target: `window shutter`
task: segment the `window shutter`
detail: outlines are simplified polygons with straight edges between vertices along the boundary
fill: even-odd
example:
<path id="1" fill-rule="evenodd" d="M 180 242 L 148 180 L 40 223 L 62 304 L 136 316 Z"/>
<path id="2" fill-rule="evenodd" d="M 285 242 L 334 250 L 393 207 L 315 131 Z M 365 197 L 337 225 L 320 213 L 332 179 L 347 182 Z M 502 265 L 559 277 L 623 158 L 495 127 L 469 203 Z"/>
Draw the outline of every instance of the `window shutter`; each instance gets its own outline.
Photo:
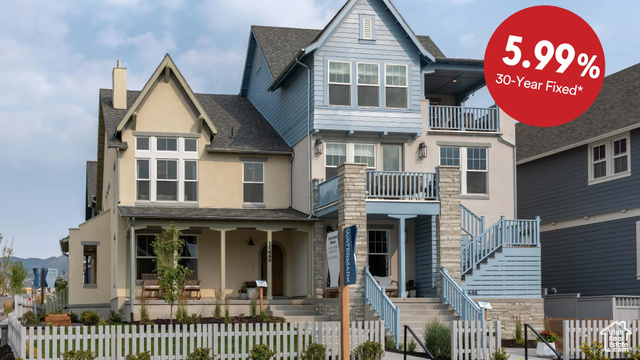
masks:
<path id="1" fill-rule="evenodd" d="M 363 25 L 362 23 L 363 29 L 363 39 L 372 39 L 372 19 L 370 18 L 363 18 Z"/>

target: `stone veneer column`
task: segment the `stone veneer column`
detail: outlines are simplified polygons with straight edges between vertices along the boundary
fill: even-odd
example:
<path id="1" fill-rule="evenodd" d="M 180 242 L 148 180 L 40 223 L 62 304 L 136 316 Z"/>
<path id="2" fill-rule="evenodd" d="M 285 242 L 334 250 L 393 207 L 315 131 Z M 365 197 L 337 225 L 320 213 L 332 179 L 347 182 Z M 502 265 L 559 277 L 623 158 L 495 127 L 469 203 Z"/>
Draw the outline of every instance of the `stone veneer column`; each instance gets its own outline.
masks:
<path id="1" fill-rule="evenodd" d="M 338 167 L 339 184 L 338 189 L 339 198 L 338 207 L 338 226 L 346 225 L 344 226 L 358 225 L 358 231 L 356 241 L 355 254 L 357 266 L 357 283 L 349 286 L 350 298 L 350 320 L 364 320 L 364 304 L 365 300 L 364 285 L 364 268 L 368 265 L 367 230 L 367 219 L 365 199 L 366 195 L 366 164 L 345 163 Z"/>
<path id="2" fill-rule="evenodd" d="M 313 290 L 312 297 L 320 299 L 323 298 L 324 289 L 326 281 L 324 267 L 326 256 L 326 241 L 322 220 L 316 220 L 313 225 Z M 318 188 L 319 180 L 314 178 L 313 183 L 313 209 L 317 209 L 318 199 Z"/>
<path id="3" fill-rule="evenodd" d="M 438 297 L 441 293 L 441 278 L 440 271 L 441 267 L 445 267 L 448 274 L 459 284 L 461 284 L 461 233 L 460 200 L 460 170 L 459 166 L 438 166 L 438 189 L 441 206 L 440 215 L 437 217 L 436 228 L 437 277 L 438 281 L 437 291 Z"/>

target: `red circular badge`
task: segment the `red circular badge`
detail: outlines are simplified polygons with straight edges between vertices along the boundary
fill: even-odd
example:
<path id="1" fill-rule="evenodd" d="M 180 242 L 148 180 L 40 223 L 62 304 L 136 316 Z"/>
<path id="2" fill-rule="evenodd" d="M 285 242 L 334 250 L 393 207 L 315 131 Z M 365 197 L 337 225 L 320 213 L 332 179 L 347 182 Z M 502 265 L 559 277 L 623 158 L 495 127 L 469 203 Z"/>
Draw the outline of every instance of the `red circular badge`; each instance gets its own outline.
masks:
<path id="1" fill-rule="evenodd" d="M 546 127 L 564 124 L 578 117 L 593 103 L 601 88 L 604 77 L 605 67 L 604 53 L 600 41 L 591 27 L 580 17 L 568 10 L 553 6 L 535 6 L 520 11 L 510 16 L 495 30 L 488 44 L 484 59 L 484 74 L 488 89 L 499 107 L 516 120 L 530 125 Z"/>

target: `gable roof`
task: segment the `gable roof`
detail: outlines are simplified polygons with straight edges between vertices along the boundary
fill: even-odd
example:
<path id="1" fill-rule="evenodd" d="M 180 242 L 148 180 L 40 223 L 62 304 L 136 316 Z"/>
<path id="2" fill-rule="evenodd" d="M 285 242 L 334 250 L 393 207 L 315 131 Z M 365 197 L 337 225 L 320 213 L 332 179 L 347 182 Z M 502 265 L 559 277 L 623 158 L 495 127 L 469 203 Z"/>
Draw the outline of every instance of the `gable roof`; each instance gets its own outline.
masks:
<path id="1" fill-rule="evenodd" d="M 127 106 L 127 111 L 125 115 L 117 126 L 115 131 L 121 132 L 126 124 L 132 117 L 155 83 L 164 72 L 173 72 L 179 83 L 199 113 L 199 119 L 203 121 L 209 128 L 214 135 L 217 131 L 211 120 L 204 111 L 195 97 L 193 92 L 173 61 L 168 53 L 165 56 L 159 65 L 145 85 L 140 93 L 131 106 Z"/>
<path id="2" fill-rule="evenodd" d="M 535 127 L 520 123 L 516 123 L 516 139 L 518 164 L 530 161 L 614 135 L 618 133 L 640 127 L 640 103 L 638 96 L 638 89 L 640 89 L 640 63 L 605 77 L 600 93 L 591 106 L 579 117 L 568 123 L 553 127 Z"/>
<path id="3" fill-rule="evenodd" d="M 218 131 L 211 144 L 207 147 L 207 151 L 216 152 L 264 153 L 265 154 L 274 153 L 291 154 L 292 150 L 267 121 L 251 103 L 248 99 L 234 95 L 197 94 L 193 95 L 201 105 L 207 116 L 213 120 Z M 127 111 L 114 109 L 112 103 L 112 89 L 100 89 L 100 98 L 108 147 L 127 148 L 126 144 L 117 137 L 115 129 Z M 127 95 L 128 108 L 140 95 L 141 91 L 128 90 Z M 231 138 L 232 127 L 234 134 Z"/>
<path id="4" fill-rule="evenodd" d="M 321 30 L 294 28 L 259 26 L 252 26 L 252 33 L 260 47 L 274 80 L 268 90 L 276 89 L 296 64 L 296 59 L 303 55 L 308 55 L 320 47 L 356 3 L 358 0 L 348 0 L 325 27 Z M 445 56 L 429 36 L 418 36 L 412 30 L 390 0 L 382 0 L 396 20 L 404 30 L 423 56 L 431 61 L 435 61 L 436 58 L 444 58 Z M 247 57 L 246 62 L 251 61 Z"/>
<path id="5" fill-rule="evenodd" d="M 95 199 L 97 186 L 97 161 L 87 161 L 86 164 L 86 207 L 92 207 Z"/>

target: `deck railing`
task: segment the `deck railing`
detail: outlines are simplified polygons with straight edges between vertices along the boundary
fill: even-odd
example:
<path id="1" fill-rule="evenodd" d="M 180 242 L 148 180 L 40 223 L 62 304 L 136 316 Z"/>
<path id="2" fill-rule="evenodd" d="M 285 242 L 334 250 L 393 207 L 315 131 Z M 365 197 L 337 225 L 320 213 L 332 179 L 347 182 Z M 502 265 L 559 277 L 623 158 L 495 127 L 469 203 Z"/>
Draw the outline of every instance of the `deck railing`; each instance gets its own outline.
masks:
<path id="1" fill-rule="evenodd" d="M 499 132 L 498 112 L 496 108 L 476 108 L 457 106 L 429 105 L 429 130 L 474 131 Z"/>
<path id="2" fill-rule="evenodd" d="M 388 199 L 411 200 L 437 200 L 437 173 L 421 172 L 387 171 L 367 171 L 367 199 Z"/>
<path id="3" fill-rule="evenodd" d="M 461 210 L 461 224 L 462 230 L 473 236 L 477 236 L 484 231 L 485 224 L 485 220 L 484 216 L 480 217 L 461 204 L 460 206 Z"/>
<path id="4" fill-rule="evenodd" d="M 396 307 L 386 294 L 386 293 L 380 286 L 372 275 L 370 274 L 368 265 L 365 268 L 365 302 L 372 305 L 373 308 L 384 323 L 386 327 L 394 338 L 396 344 L 399 344 L 400 326 L 400 308 Z"/>
<path id="5" fill-rule="evenodd" d="M 540 246 L 540 240 L 539 233 L 540 225 L 540 221 L 539 217 L 534 220 L 507 220 L 502 216 L 500 220 L 488 228 L 477 236 L 473 236 L 471 242 L 461 247 L 461 258 L 462 274 L 465 274 L 475 267 L 484 259 L 503 246 Z"/>
<path id="6" fill-rule="evenodd" d="M 45 299 L 45 310 L 47 314 L 55 312 L 62 309 L 67 306 L 68 302 L 68 287 L 65 288 L 55 293 L 51 296 L 47 296 Z"/>
<path id="7" fill-rule="evenodd" d="M 442 302 L 450 305 L 463 320 L 470 321 L 477 321 L 482 326 L 484 322 L 484 308 L 482 308 L 471 299 L 464 291 L 451 277 L 446 271 L 446 267 L 442 267 L 440 272 L 442 279 Z"/>
<path id="8" fill-rule="evenodd" d="M 338 187 L 339 179 L 337 175 L 331 178 L 330 178 L 323 182 L 318 184 L 318 209 L 338 201 Z"/>

